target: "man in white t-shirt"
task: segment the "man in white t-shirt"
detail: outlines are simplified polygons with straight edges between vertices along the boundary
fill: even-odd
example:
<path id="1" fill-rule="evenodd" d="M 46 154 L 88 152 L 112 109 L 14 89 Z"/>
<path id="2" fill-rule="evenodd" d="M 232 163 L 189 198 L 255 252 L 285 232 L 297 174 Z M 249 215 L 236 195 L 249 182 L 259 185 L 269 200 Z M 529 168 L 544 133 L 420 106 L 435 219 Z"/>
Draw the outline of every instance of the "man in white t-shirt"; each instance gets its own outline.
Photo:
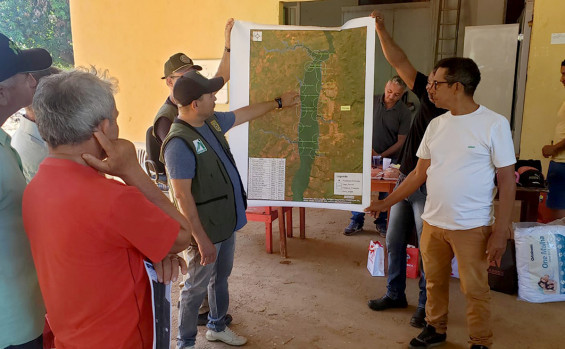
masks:
<path id="1" fill-rule="evenodd" d="M 409 195 L 426 182 L 428 194 L 423 215 L 424 225 L 420 245 L 427 281 L 426 326 L 422 332 L 410 342 L 410 348 L 425 348 L 442 343 L 446 338 L 451 260 L 454 255 L 458 258 L 461 289 L 467 299 L 467 323 L 472 349 L 488 348 L 492 341 L 492 333 L 490 323 L 490 293 L 487 270 L 490 261 L 499 261 L 504 252 L 509 234 L 510 217 L 515 193 L 514 165 L 515 157 L 509 124 L 506 118 L 476 103 L 472 97 L 480 79 L 480 72 L 475 62 L 467 58 L 448 58 L 437 63 L 429 94 L 437 107 L 450 110 L 430 122 L 417 153 L 419 159 L 416 167 L 389 197 L 372 205 L 366 211 L 381 212 Z M 500 211 L 495 223 L 493 214 L 493 200 L 496 194 L 494 178 L 498 171 Z"/>

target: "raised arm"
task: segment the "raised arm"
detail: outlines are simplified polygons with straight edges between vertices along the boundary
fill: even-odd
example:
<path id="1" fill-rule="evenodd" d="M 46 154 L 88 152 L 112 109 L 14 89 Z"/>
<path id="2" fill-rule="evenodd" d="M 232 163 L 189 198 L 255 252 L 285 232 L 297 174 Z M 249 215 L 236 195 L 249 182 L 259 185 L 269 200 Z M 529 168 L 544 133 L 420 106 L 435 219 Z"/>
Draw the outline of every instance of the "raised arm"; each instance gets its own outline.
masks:
<path id="1" fill-rule="evenodd" d="M 223 77 L 225 85 L 229 81 L 230 77 L 230 69 L 231 33 L 234 23 L 234 19 L 230 18 L 227 22 L 225 28 L 225 44 L 222 58 L 219 65 L 218 70 L 214 77 Z"/>
<path id="2" fill-rule="evenodd" d="M 408 59 L 405 53 L 394 41 L 385 28 L 384 17 L 381 13 L 375 10 L 371 13 L 371 17 L 375 18 L 375 26 L 376 32 L 379 38 L 384 55 L 387 60 L 410 89 L 413 89 L 417 73 L 417 71 Z"/>
<path id="3" fill-rule="evenodd" d="M 241 124 L 252 120 L 267 113 L 268 112 L 278 108 L 279 106 L 278 102 L 274 100 L 254 104 L 238 109 L 234 111 L 235 117 L 234 127 Z M 289 91 L 280 96 L 282 108 L 286 108 L 297 105 L 299 96 L 297 92 Z"/>

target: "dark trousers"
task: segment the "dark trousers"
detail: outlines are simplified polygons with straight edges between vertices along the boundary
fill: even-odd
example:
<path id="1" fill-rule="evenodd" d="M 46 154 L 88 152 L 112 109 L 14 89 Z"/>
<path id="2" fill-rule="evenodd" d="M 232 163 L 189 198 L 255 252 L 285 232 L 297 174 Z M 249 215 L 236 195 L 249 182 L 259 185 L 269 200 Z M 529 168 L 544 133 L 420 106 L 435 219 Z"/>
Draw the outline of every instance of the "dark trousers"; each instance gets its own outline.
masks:
<path id="1" fill-rule="evenodd" d="M 12 345 L 5 348 L 6 349 L 43 349 L 43 335 L 40 335 L 40 336 L 33 340 L 23 344 L 17 345 Z"/>

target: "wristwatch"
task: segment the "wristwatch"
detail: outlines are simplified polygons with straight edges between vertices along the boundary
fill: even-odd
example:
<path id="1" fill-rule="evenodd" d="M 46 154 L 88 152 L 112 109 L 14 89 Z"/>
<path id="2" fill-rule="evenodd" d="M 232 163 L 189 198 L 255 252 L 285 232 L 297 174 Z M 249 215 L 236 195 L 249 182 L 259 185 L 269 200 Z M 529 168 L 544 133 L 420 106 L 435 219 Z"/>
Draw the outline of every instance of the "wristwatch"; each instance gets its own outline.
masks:
<path id="1" fill-rule="evenodd" d="M 278 105 L 277 109 L 281 109 L 283 108 L 282 101 L 280 97 L 278 97 L 274 99 L 278 104 Z"/>

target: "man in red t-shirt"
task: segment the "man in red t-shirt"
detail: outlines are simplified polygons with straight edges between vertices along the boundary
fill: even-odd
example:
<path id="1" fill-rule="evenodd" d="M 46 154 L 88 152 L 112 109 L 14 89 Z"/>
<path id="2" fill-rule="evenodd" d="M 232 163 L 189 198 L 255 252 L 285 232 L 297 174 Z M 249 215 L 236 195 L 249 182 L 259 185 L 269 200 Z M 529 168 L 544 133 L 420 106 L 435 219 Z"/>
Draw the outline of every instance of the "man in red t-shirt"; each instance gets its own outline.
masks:
<path id="1" fill-rule="evenodd" d="M 49 145 L 49 155 L 42 163 L 37 174 L 25 190 L 23 201 L 24 225 L 29 238 L 41 289 L 58 348 L 152 348 L 153 336 L 151 293 L 143 262 L 144 258 L 153 261 L 161 282 L 176 281 L 179 266 L 186 273 L 186 263 L 175 255 L 187 247 L 190 239 L 188 223 L 143 171 L 136 160 L 135 148 L 131 142 L 118 138 L 117 112 L 113 95 L 113 86 L 107 79 L 82 71 L 69 71 L 45 78 L 38 87 L 33 104 L 40 133 Z M 126 185 L 106 178 L 103 173 L 120 177 Z"/>

